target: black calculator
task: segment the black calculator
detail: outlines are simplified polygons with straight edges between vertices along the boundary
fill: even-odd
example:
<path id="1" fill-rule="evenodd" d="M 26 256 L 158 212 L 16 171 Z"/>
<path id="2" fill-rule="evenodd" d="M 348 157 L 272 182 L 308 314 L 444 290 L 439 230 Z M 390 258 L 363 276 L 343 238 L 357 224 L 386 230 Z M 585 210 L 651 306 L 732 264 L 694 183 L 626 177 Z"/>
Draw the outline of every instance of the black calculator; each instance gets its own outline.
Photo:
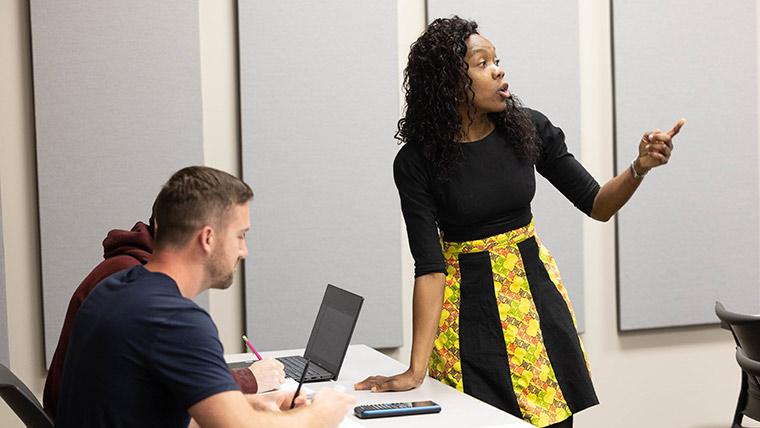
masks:
<path id="1" fill-rule="evenodd" d="M 357 417 L 362 419 L 386 417 L 432 413 L 439 413 L 442 407 L 433 401 L 428 400 L 426 401 L 402 402 L 364 405 L 356 406 L 353 411 Z"/>

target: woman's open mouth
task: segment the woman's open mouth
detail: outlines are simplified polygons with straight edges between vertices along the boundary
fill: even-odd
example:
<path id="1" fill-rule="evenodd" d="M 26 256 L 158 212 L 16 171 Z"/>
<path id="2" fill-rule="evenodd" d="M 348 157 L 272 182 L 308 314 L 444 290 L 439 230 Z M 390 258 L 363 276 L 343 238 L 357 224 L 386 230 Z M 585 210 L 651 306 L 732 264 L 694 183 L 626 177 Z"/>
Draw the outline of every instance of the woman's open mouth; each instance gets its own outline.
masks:
<path id="1" fill-rule="evenodd" d="M 508 87 L 509 85 L 505 82 L 506 83 L 502 84 L 498 91 L 499 94 L 504 98 L 509 98 L 511 95 L 509 91 L 508 92 Z"/>

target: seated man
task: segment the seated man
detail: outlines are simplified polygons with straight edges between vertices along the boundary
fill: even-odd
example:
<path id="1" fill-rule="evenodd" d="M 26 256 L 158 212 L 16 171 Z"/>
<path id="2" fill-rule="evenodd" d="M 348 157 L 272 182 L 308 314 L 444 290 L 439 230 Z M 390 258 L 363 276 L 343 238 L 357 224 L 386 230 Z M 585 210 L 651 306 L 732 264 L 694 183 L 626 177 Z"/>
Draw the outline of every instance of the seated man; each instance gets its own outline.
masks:
<path id="1" fill-rule="evenodd" d="M 152 216 L 149 226 L 139 221 L 130 231 L 120 230 L 111 230 L 103 241 L 104 259 L 80 284 L 71 298 L 46 380 L 43 395 L 43 406 L 50 419 L 55 420 L 66 352 L 72 325 L 80 305 L 98 283 L 110 275 L 136 265 L 147 263 L 153 251 L 154 240 L 153 236 L 154 224 Z M 253 393 L 278 389 L 285 380 L 284 368 L 280 362 L 272 358 L 266 358 L 245 369 L 233 371 L 233 377 L 243 393 Z"/>
<path id="2" fill-rule="evenodd" d="M 296 401 L 297 409 L 288 411 L 294 392 L 284 391 L 261 395 L 242 395 L 227 368 L 215 325 L 208 314 L 190 299 L 208 288 L 224 289 L 230 286 L 239 260 L 247 256 L 245 234 L 250 226 L 248 203 L 254 195 L 246 184 L 229 174 L 207 167 L 188 167 L 174 174 L 158 194 L 154 210 L 157 226 L 153 255 L 147 264 L 135 266 L 108 277 L 92 290 L 79 309 L 71 331 L 56 419 L 56 427 L 148 426 L 187 427 L 191 417 L 201 426 L 236 427 L 250 426 L 269 427 L 335 427 L 341 422 L 354 398 L 326 387 L 314 395 L 311 405 L 306 406 L 303 393 Z"/>

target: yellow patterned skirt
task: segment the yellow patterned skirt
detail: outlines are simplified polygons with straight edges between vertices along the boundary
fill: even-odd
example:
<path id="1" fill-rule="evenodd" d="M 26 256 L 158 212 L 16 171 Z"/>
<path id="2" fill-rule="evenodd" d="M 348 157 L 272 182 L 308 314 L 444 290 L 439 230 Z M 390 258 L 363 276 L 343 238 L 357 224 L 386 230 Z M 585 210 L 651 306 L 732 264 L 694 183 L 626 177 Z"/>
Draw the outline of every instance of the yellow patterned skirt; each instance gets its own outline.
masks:
<path id="1" fill-rule="evenodd" d="M 447 273 L 444 304 L 429 368 L 432 377 L 540 427 L 563 421 L 574 413 L 598 403 L 592 383 L 584 350 L 577 334 L 574 314 L 553 258 L 537 238 L 532 220 L 528 226 L 484 239 L 464 242 L 442 242 L 447 264 Z"/>

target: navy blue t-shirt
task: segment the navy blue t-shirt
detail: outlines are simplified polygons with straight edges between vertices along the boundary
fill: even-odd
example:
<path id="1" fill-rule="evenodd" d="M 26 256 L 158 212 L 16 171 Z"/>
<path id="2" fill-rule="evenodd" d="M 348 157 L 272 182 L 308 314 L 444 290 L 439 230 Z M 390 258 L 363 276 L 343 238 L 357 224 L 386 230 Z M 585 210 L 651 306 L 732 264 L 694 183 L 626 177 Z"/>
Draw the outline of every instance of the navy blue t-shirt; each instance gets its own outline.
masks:
<path id="1" fill-rule="evenodd" d="M 186 410 L 201 400 L 221 392 L 238 389 L 225 363 L 217 329 L 207 312 L 192 301 L 182 296 L 175 281 L 165 274 L 150 272 L 142 266 L 136 266 L 107 278 L 95 287 L 83 303 L 76 316 L 66 357 L 56 423 L 56 427 L 186 427 L 190 417 Z"/>

